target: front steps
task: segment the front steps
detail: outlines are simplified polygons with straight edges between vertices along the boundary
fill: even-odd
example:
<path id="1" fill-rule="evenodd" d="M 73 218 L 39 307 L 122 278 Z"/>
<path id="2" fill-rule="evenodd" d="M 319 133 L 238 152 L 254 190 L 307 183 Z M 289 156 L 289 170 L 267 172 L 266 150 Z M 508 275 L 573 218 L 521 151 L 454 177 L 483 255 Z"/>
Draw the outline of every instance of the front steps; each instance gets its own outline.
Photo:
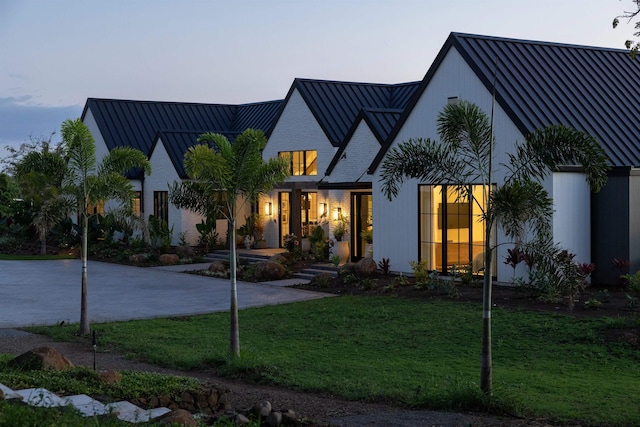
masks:
<path id="1" fill-rule="evenodd" d="M 293 278 L 310 280 L 317 275 L 322 274 L 329 274 L 333 277 L 337 277 L 337 269 L 333 267 L 333 265 L 329 263 L 319 263 L 313 265 L 310 267 L 299 272 L 293 274 Z M 268 260 L 273 255 L 266 254 L 262 254 L 257 251 L 251 250 L 245 250 L 241 251 L 238 251 L 238 257 L 242 260 L 251 263 L 255 263 Z M 223 260 L 229 260 L 229 250 L 221 250 L 206 255 L 206 259 L 216 260 L 214 259 Z"/>
<path id="2" fill-rule="evenodd" d="M 0 389 L 4 393 L 5 399 L 9 400 L 13 399 L 20 400 L 32 406 L 51 408 L 68 406 L 72 406 L 76 409 L 83 415 L 87 417 L 102 416 L 108 415 L 115 416 L 120 420 L 132 423 L 137 423 L 146 422 L 172 411 L 163 407 L 146 410 L 134 405 L 127 401 L 123 401 L 105 404 L 96 400 L 85 394 L 61 397 L 43 388 L 33 388 L 18 390 L 14 390 L 0 383 Z"/>

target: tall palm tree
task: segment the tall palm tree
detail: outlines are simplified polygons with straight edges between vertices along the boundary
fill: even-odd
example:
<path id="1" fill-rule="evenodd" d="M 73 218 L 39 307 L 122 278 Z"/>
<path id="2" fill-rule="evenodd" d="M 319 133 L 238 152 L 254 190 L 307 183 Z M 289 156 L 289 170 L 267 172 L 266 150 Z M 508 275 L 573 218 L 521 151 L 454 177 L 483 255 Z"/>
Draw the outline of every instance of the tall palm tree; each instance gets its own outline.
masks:
<path id="1" fill-rule="evenodd" d="M 437 127 L 440 141 L 420 138 L 403 142 L 389 152 L 382 165 L 381 179 L 383 192 L 390 200 L 397 195 L 405 178 L 416 178 L 426 183 L 447 184 L 453 187 L 458 195 L 477 205 L 481 210 L 485 225 L 484 279 L 483 286 L 483 327 L 481 369 L 481 389 L 490 396 L 492 388 L 491 327 L 492 252 L 491 241 L 494 225 L 501 226 L 507 236 L 520 243 L 528 230 L 534 230 L 541 242 L 549 242 L 552 214 L 552 201 L 539 181 L 562 165 L 581 165 L 592 190 L 598 192 L 606 184 L 607 157 L 599 143 L 588 134 L 560 125 L 554 125 L 537 130 L 527 136 L 523 144 L 517 144 L 514 153 L 508 155 L 509 163 L 505 165 L 506 180 L 499 188 L 492 187 L 493 162 L 492 157 L 494 142 L 492 128 L 489 118 L 477 105 L 462 101 L 454 104 L 448 104 L 438 116 Z M 470 184 L 483 184 L 483 200 L 477 200 L 469 190 Z"/>
<path id="2" fill-rule="evenodd" d="M 245 203 L 254 203 L 260 194 L 266 193 L 289 176 L 289 165 L 286 159 L 280 158 L 270 159 L 265 162 L 262 158 L 262 151 L 267 143 L 263 131 L 248 129 L 238 136 L 232 145 L 224 135 L 206 132 L 197 139 L 201 144 L 189 148 L 185 155 L 184 164 L 188 177 L 193 181 L 186 181 L 173 187 L 171 193 L 172 202 L 179 208 L 186 208 L 204 215 L 210 215 L 213 208 L 227 219 L 229 226 L 231 299 L 230 304 L 231 321 L 230 326 L 230 356 L 240 357 L 240 348 L 237 295 L 236 242 L 235 236 L 237 213 L 241 211 Z"/>
<path id="3" fill-rule="evenodd" d="M 79 216 L 82 223 L 81 255 L 82 267 L 80 334 L 85 335 L 90 333 L 90 324 L 88 315 L 87 292 L 87 258 L 88 236 L 88 210 L 90 205 L 106 200 L 117 200 L 130 211 L 134 195 L 131 183 L 123 174 L 135 168 L 140 168 L 148 174 L 151 170 L 151 166 L 146 156 L 141 151 L 128 147 L 121 147 L 113 149 L 98 162 L 95 155 L 95 142 L 88 127 L 79 119 L 68 119 L 63 122 L 61 130 L 65 155 L 68 159 L 67 170 L 63 182 L 63 191 L 70 197 L 74 204 L 74 209 Z"/>

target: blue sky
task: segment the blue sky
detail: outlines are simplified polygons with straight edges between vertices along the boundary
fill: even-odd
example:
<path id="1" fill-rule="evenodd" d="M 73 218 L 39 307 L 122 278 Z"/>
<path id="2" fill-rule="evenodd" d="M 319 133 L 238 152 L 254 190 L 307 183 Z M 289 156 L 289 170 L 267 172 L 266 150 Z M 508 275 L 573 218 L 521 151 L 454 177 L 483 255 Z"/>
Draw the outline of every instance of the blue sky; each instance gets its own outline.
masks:
<path id="1" fill-rule="evenodd" d="M 207 0 L 55 0 L 0 0 L 0 158 L 7 153 L 3 148 L 56 132 L 52 141 L 59 141 L 59 126 L 64 119 L 79 117 L 87 97 L 146 100 L 237 104 L 284 98 L 295 77 L 387 83 L 421 80 L 451 31 L 525 39 L 621 48 L 634 31 L 625 21 L 614 31 L 610 25 L 614 17 L 635 7 L 632 0 L 532 0 L 523 3 L 512 0 Z"/>

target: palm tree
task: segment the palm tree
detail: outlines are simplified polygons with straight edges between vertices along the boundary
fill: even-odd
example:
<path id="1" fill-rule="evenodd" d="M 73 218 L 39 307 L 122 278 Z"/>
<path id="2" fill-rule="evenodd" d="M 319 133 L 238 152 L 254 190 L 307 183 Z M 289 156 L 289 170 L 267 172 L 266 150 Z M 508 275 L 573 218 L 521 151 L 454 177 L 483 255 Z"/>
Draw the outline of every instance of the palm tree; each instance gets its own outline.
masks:
<path id="1" fill-rule="evenodd" d="M 65 173 L 66 163 L 58 149 L 51 150 L 49 141 L 42 141 L 29 152 L 17 161 L 14 166 L 14 178 L 20 189 L 23 198 L 31 203 L 33 209 L 36 213 L 32 223 L 37 230 L 41 245 L 40 254 L 46 255 L 46 236 L 51 227 L 66 217 L 68 210 L 68 206 L 60 191 L 61 182 Z"/>
<path id="2" fill-rule="evenodd" d="M 140 168 L 148 174 L 151 170 L 151 166 L 146 156 L 141 151 L 128 147 L 119 147 L 112 150 L 98 163 L 95 154 L 95 142 L 88 127 L 79 119 L 68 119 L 63 122 L 61 130 L 65 154 L 68 159 L 67 170 L 63 182 L 63 192 L 70 197 L 74 204 L 74 209 L 79 216 L 82 223 L 81 255 L 82 267 L 82 276 L 80 334 L 87 335 L 90 331 L 87 301 L 87 258 L 88 236 L 88 210 L 90 205 L 105 200 L 117 200 L 130 210 L 134 195 L 131 183 L 123 174 L 135 168 Z"/>
<path id="3" fill-rule="evenodd" d="M 492 155 L 494 143 L 492 126 L 486 114 L 477 106 L 468 102 L 462 101 L 454 104 L 448 104 L 438 116 L 437 125 L 440 142 L 429 139 L 411 139 L 400 144 L 389 152 L 382 165 L 381 179 L 383 192 L 390 200 L 397 195 L 406 177 L 419 179 L 423 182 L 452 185 L 459 196 L 477 205 L 481 209 L 485 227 L 484 277 L 483 288 L 483 326 L 481 372 L 481 388 L 487 395 L 491 395 L 492 385 L 491 334 L 492 242 L 491 238 L 495 224 L 501 226 L 507 236 L 520 243 L 529 229 L 535 232 L 541 247 L 552 248 L 549 244 L 552 213 L 552 200 L 539 182 L 559 166 L 576 164 L 582 166 L 592 190 L 598 192 L 606 184 L 607 158 L 601 146 L 593 137 L 574 129 L 559 125 L 554 125 L 537 130 L 527 136 L 524 144 L 517 144 L 514 153 L 509 155 L 509 164 L 504 165 L 506 172 L 505 182 L 498 188 L 492 187 Z M 483 200 L 477 200 L 469 190 L 471 184 L 483 184 Z"/>
<path id="4" fill-rule="evenodd" d="M 210 215 L 212 210 L 216 210 L 227 219 L 229 226 L 231 300 L 230 305 L 231 320 L 230 327 L 230 355 L 235 358 L 240 356 L 239 328 L 237 298 L 236 243 L 235 235 L 237 214 L 241 211 L 245 203 L 254 203 L 260 194 L 266 193 L 289 176 L 289 165 L 286 159 L 278 158 L 263 161 L 261 153 L 266 144 L 266 138 L 261 130 L 247 129 L 238 136 L 232 145 L 224 135 L 206 132 L 197 139 L 201 144 L 189 148 L 185 155 L 184 164 L 187 174 L 192 181 L 186 181 L 172 188 L 171 195 L 172 202 L 179 208 L 186 208 L 204 215 Z"/>

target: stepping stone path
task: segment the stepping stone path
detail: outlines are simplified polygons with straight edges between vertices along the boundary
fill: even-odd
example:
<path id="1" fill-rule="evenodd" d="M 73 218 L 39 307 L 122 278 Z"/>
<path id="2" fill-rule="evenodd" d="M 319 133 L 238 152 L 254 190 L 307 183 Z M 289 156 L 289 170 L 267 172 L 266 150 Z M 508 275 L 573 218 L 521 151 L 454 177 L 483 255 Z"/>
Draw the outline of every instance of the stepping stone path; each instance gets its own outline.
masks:
<path id="1" fill-rule="evenodd" d="M 81 414 L 88 417 L 106 415 L 112 415 L 121 420 L 132 423 L 146 422 L 172 411 L 170 409 L 162 407 L 146 410 L 139 407 L 127 401 L 123 401 L 106 404 L 104 404 L 84 394 L 61 397 L 43 388 L 33 388 L 18 390 L 14 390 L 0 383 L 0 389 L 4 394 L 5 400 L 15 399 L 20 400 L 32 406 L 53 408 L 54 407 L 72 406 L 78 410 Z"/>

